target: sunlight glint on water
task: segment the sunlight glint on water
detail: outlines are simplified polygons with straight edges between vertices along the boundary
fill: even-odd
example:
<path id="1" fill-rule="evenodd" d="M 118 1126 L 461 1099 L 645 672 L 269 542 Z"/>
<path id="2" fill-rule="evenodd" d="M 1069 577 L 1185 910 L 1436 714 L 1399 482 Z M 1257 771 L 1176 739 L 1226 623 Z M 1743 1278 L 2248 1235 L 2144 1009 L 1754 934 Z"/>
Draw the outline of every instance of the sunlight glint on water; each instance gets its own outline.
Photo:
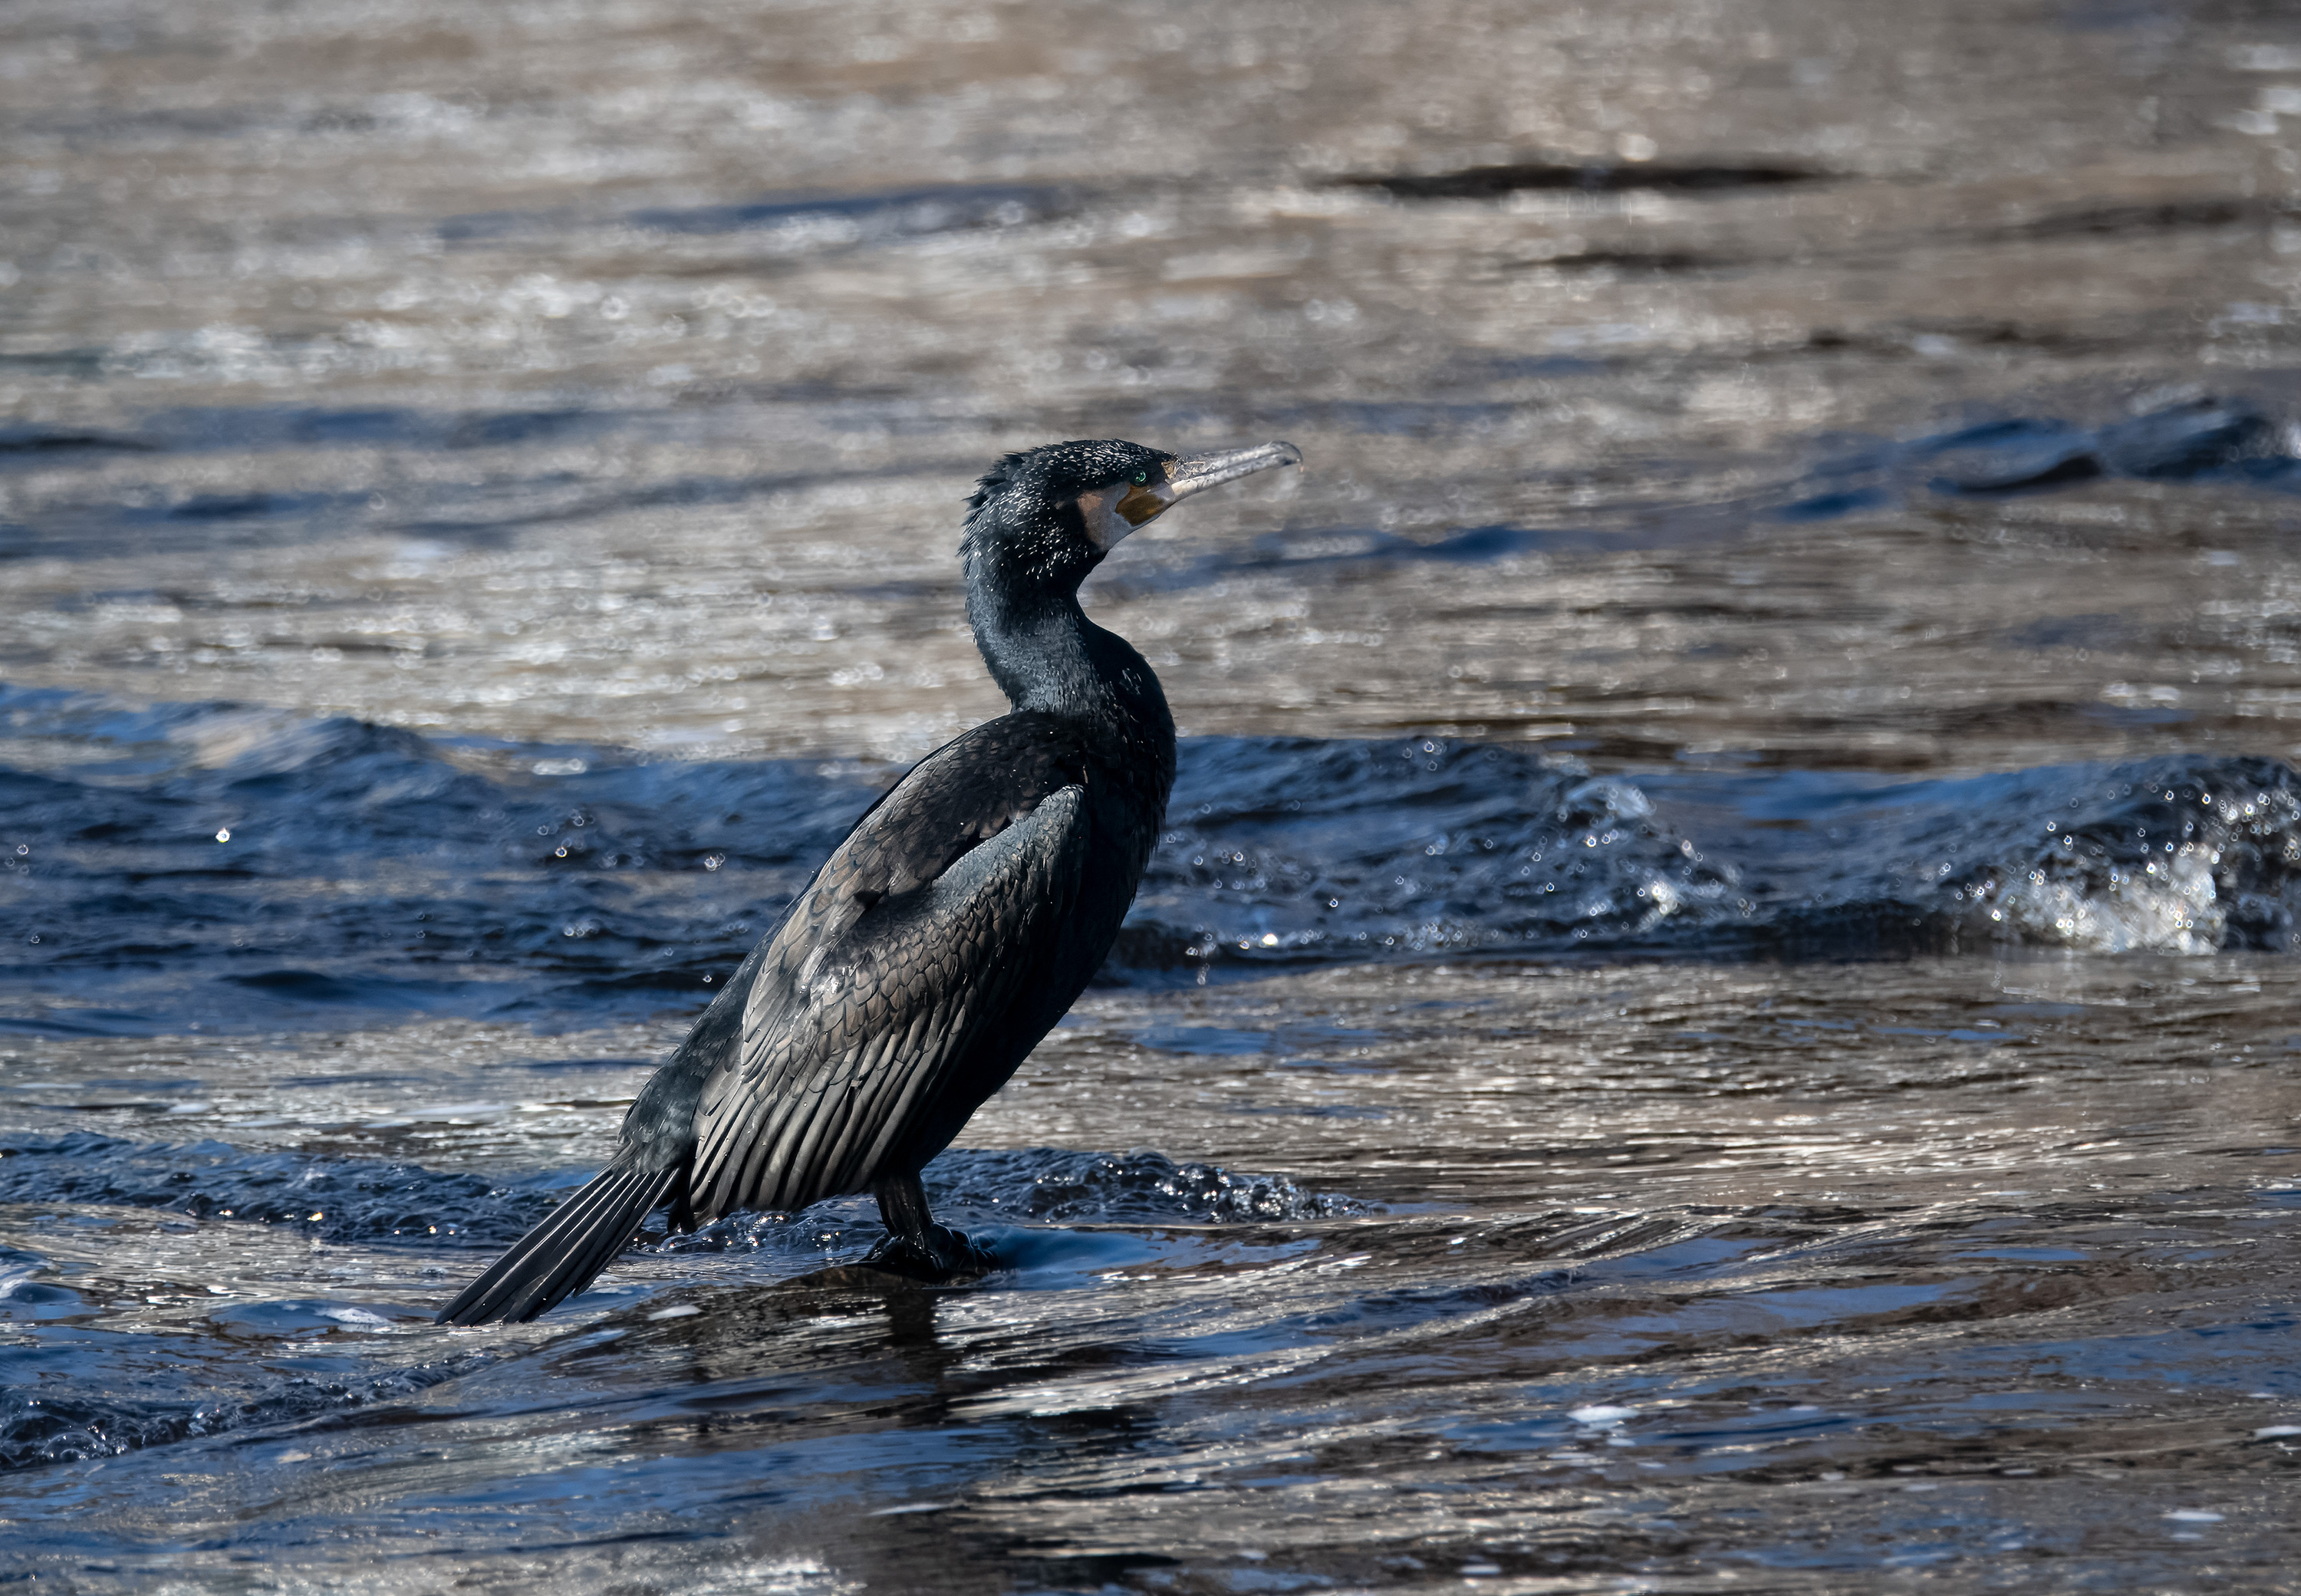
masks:
<path id="1" fill-rule="evenodd" d="M 2294 125 L 2301 58 L 2270 13 L 2165 5 L 1899 6 L 1850 21 L 1801 4 L 663 7 L 238 9 L 75 0 L 0 20 L 0 133 L 19 178 L 0 198 L 0 1572 L 63 1590 L 989 1592 L 2285 1589 L 2293 1567 L 2301 1140 L 2293 936 L 2301 884 Z M 1090 606 L 1151 657 L 1186 732 L 1169 832 L 1102 983 L 929 1173 L 936 1201 L 1011 1266 L 968 1291 L 881 1292 L 835 1273 L 878 1235 L 867 1199 L 657 1235 L 539 1325 L 442 1333 L 430 1314 L 604 1157 L 638 1084 L 853 816 L 908 762 L 1000 706 L 965 634 L 953 555 L 960 497 L 1002 449 L 1105 434 L 1182 447 L 1288 437 L 1309 463 L 1159 522 L 1095 579 Z"/>

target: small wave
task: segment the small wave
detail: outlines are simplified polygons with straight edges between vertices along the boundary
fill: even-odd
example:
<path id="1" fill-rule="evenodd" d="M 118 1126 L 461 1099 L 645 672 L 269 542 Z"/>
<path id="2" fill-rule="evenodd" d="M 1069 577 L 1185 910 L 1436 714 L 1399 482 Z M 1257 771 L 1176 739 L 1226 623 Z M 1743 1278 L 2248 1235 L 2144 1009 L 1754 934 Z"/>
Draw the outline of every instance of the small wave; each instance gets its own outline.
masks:
<path id="1" fill-rule="evenodd" d="M 2176 756 L 2120 766 L 2069 767 L 1853 794 L 1828 806 L 1828 824 L 1842 834 L 1842 849 L 1812 870 L 1822 878 L 1770 914 L 1769 934 L 1784 948 L 1864 952 L 1862 925 L 1881 951 L 1929 951 L 2007 942 L 2104 953 L 2206 954 L 2226 949 L 2291 951 L 2301 917 L 2301 777 L 2280 761 L 2245 757 Z"/>
<path id="2" fill-rule="evenodd" d="M 1971 497 L 2039 493 L 2114 476 L 2163 482 L 2217 479 L 2288 493 L 2301 485 L 2301 461 L 2293 457 L 2280 423 L 2246 400 L 2202 396 L 2157 406 L 2105 424 L 2088 426 L 2042 417 L 1997 417 L 1942 433 L 1908 439 L 1865 439 L 1840 444 L 1805 475 L 1770 496 L 1770 513 L 1779 521 L 1811 522 L 1903 504 L 1928 493 Z"/>
<path id="3" fill-rule="evenodd" d="M 1427 539 L 1350 522 L 1293 530 L 1166 561 L 1141 561 L 1097 579 L 1102 591 L 1142 595 L 1201 587 L 1238 575 L 1440 564 L 1484 564 L 1545 552 L 1620 546 L 1623 537 L 1678 539 L 1738 533 L 1753 519 L 1799 524 L 1923 504 L 1932 496 L 1973 498 L 2046 493 L 2114 477 L 2161 482 L 2222 482 L 2285 494 L 2301 489 L 2301 459 L 2294 452 L 2292 423 L 2242 399 L 2200 395 L 2094 426 L 2037 416 L 1993 416 L 1946 431 L 1909 438 L 1832 437 L 1817 441 L 1812 464 L 1743 496 L 1677 507 L 1669 516 L 1626 519 L 1594 509 L 1573 523 L 1460 525 Z M 1298 408 L 1302 426 L 1379 432 L 1501 420 L 1510 407 L 1484 404 L 1325 403 Z M 1554 258 L 1547 267 L 1668 272 L 1725 263 L 1723 258 L 1681 253 L 1602 250 Z M 1956 342 L 1944 334 L 1918 334 L 1917 341 Z M 1895 355 L 1908 353 L 1907 342 L 1892 340 Z"/>
<path id="4" fill-rule="evenodd" d="M 1121 963 L 1158 971 L 1231 959 L 1258 962 L 1625 942 L 1673 925 L 1748 914 L 1734 867 L 1715 863 L 1660 815 L 1644 787 L 1521 750 L 1432 738 L 1382 744 L 1208 738 L 1192 744 L 1173 798 L 1166 832 L 1118 949 Z"/>
<path id="5" fill-rule="evenodd" d="M 1141 1148 L 1125 1154 L 1089 1153 L 1042 1148 L 1010 1152 L 949 1153 L 931 1166 L 929 1183 L 940 1199 L 956 1208 L 1057 1223 L 1102 1221 L 1119 1223 L 1243 1223 L 1322 1218 L 1371 1211 L 1355 1199 L 1303 1191 L 1285 1176 L 1242 1174 L 1206 1163 L 1177 1163 L 1159 1151 Z"/>
<path id="6" fill-rule="evenodd" d="M 938 1157 L 925 1170 L 925 1183 L 936 1215 L 962 1227 L 1005 1223 L 1242 1224 L 1324 1218 L 1376 1211 L 1356 1199 L 1304 1191 L 1285 1176 L 1243 1174 L 1205 1163 L 1178 1163 L 1162 1153 L 1143 1148 L 1122 1154 L 1040 1148 L 1010 1151 L 953 1149 Z M 867 1199 L 849 1199 L 817 1205 L 803 1216 L 749 1212 L 735 1213 L 682 1236 L 651 1231 L 648 1249 L 665 1254 L 775 1251 L 801 1255 L 860 1242 L 844 1233 L 849 1227 L 875 1233 L 879 1221 Z"/>
<path id="7" fill-rule="evenodd" d="M 124 1366 L 111 1371 L 123 1382 L 154 1383 L 151 1362 L 180 1363 L 187 1377 L 195 1367 L 208 1371 L 202 1378 L 181 1381 L 200 1393 L 138 1399 L 117 1394 L 87 1395 L 47 1386 L 0 1391 L 0 1472 L 119 1456 L 136 1450 L 230 1433 L 313 1420 L 406 1399 L 493 1360 L 498 1354 L 484 1350 L 347 1378 L 279 1373 L 270 1383 L 256 1376 L 245 1390 L 219 1390 L 214 1353 L 186 1338 L 151 1338 L 161 1344 L 145 1349 L 134 1370 Z M 82 1360 L 74 1384 L 82 1391 L 104 1383 L 103 1375 Z"/>
<path id="8" fill-rule="evenodd" d="M 87 695 L 0 690 L 0 979 L 56 1001 L 11 1005 L 19 1025 L 71 1031 L 95 1008 L 106 1030 L 170 1029 L 189 1020 L 248 1025 L 314 1007 L 485 1014 L 659 1005 L 666 990 L 708 997 L 707 979 L 732 965 L 874 794 L 870 784 L 795 762 L 653 765 L 595 750 L 436 742 L 388 727 L 209 704 L 134 709 Z"/>
<path id="9" fill-rule="evenodd" d="M 218 1141 L 157 1145 L 82 1132 L 53 1138 L 0 1141 L 0 1202 L 159 1209 L 202 1220 L 288 1225 L 326 1242 L 473 1248 L 506 1246 L 549 1213 L 574 1183 L 568 1176 L 546 1176 L 504 1182 L 401 1164 L 241 1150 Z M 1303 1191 L 1284 1176 L 1243 1174 L 1205 1163 L 1179 1163 L 1150 1149 L 1117 1154 L 1039 1148 L 1014 1152 L 952 1149 L 930 1164 L 925 1180 L 935 1207 L 970 1221 L 1251 1222 L 1324 1217 L 1367 1210 L 1351 1199 Z M 739 1251 L 785 1244 L 793 1216 L 746 1212 L 651 1243 L 669 1253 Z M 876 1224 L 867 1198 L 816 1205 L 802 1229 L 812 1233 L 849 1220 Z"/>
<path id="10" fill-rule="evenodd" d="M 141 1143 L 81 1132 L 54 1138 L 0 1140 L 0 1202 L 112 1206 L 166 1210 L 197 1219 L 294 1226 L 316 1240 L 336 1242 L 499 1246 L 515 1240 L 551 1210 L 562 1194 L 557 1182 L 532 1180 L 500 1183 L 475 1175 L 439 1173 L 411 1165 L 321 1158 L 290 1152 L 248 1152 L 215 1141 L 178 1145 Z"/>
<path id="11" fill-rule="evenodd" d="M 2230 946 L 2285 950 L 2292 940 L 2301 875 L 2301 800 L 2288 768 L 2261 762 L 2252 770 L 2222 762 L 2205 769 L 2178 762 L 2142 768 L 2118 787 L 2116 796 L 2044 827 L 2009 863 L 1970 873 L 1956 889 L 1981 916 L 2020 940 L 2101 951 L 2212 952 Z"/>
<path id="12" fill-rule="evenodd" d="M 0 691 L 0 1028 L 68 1033 L 255 1026 L 417 1012 L 551 1020 L 703 1002 L 874 795 L 858 773 L 796 762 L 648 764 L 608 749 L 438 742 L 385 727 L 213 704 L 132 708 L 86 695 Z M 1898 785 L 1856 774 L 1602 773 L 1523 748 L 1430 737 L 1374 742 L 1256 738 L 1187 739 L 1165 832 L 1104 978 L 1151 983 L 1293 964 L 1467 953 L 1546 957 L 1601 948 L 1824 957 L 1936 951 L 2006 941 L 2107 952 L 2289 948 L 2301 900 L 2301 779 L 2276 760 L 2199 756 Z"/>
<path id="13" fill-rule="evenodd" d="M 2196 756 L 1888 787 L 1857 776 L 1599 777 L 1519 751 L 1429 740 L 1389 746 L 1241 740 L 1192 749 L 1161 849 L 1119 948 L 1124 963 L 1148 974 L 1212 964 L 1277 965 L 1394 953 L 1547 953 L 1590 948 L 1829 957 L 1907 954 L 2017 943 L 2103 953 L 2291 949 L 2301 917 L 2301 775 L 2274 759 Z"/>
<path id="14" fill-rule="evenodd" d="M 2082 430 L 2047 421 L 2008 422 L 1976 427 L 1910 446 L 1912 455 L 1937 463 L 1943 470 L 1932 484 L 1939 490 L 1964 494 L 1995 494 L 2036 489 L 2108 474 L 2148 480 L 2184 480 L 2238 469 L 2263 482 L 2291 478 L 2295 463 L 2285 452 L 2278 428 L 2262 413 L 2246 402 L 2200 397 L 2146 412 L 2096 429 Z"/>

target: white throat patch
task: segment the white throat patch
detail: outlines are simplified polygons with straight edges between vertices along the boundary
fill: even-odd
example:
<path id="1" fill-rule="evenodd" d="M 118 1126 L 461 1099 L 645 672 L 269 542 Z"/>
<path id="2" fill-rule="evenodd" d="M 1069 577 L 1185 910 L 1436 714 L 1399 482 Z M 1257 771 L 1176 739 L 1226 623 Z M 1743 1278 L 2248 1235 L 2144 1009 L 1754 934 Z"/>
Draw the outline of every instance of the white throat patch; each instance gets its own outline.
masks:
<path id="1" fill-rule="evenodd" d="M 1080 495 L 1076 502 L 1087 535 L 1098 549 L 1105 552 L 1164 511 L 1172 501 L 1162 481 L 1147 485 L 1126 483 Z"/>

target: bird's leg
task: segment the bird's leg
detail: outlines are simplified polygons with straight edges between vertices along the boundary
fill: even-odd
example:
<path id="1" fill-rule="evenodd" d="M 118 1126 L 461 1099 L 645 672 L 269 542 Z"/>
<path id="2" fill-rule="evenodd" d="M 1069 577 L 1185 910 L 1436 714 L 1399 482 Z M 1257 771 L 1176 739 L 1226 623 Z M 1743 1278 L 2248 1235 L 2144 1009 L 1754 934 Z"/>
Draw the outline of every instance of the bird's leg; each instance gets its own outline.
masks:
<path id="1" fill-rule="evenodd" d="M 995 1257 L 961 1233 L 933 1223 L 921 1182 L 916 1174 L 893 1175 L 875 1182 L 872 1189 L 889 1234 L 863 1261 L 867 1266 L 931 1281 L 941 1281 L 959 1274 L 980 1274 L 996 1267 Z"/>

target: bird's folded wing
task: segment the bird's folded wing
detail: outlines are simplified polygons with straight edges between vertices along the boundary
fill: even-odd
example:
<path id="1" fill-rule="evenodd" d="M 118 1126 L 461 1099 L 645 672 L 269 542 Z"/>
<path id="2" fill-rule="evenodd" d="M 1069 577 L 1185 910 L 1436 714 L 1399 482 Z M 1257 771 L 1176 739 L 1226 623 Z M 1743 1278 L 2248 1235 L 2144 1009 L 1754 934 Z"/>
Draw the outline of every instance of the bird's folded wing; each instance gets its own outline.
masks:
<path id="1" fill-rule="evenodd" d="M 962 851 L 927 882 L 906 880 L 918 848 L 895 850 L 892 871 L 873 864 L 874 826 L 907 826 L 900 788 L 842 844 L 768 949 L 750 996 L 738 1047 L 706 1079 L 697 1119 L 698 1141 L 690 1185 L 698 1212 L 716 1215 L 741 1207 L 792 1210 L 821 1197 L 858 1189 L 988 1026 L 1004 1020 L 1025 984 L 1046 970 L 1068 920 L 1090 830 L 1083 788 L 1067 784 L 1031 800 L 1033 806 Z"/>

